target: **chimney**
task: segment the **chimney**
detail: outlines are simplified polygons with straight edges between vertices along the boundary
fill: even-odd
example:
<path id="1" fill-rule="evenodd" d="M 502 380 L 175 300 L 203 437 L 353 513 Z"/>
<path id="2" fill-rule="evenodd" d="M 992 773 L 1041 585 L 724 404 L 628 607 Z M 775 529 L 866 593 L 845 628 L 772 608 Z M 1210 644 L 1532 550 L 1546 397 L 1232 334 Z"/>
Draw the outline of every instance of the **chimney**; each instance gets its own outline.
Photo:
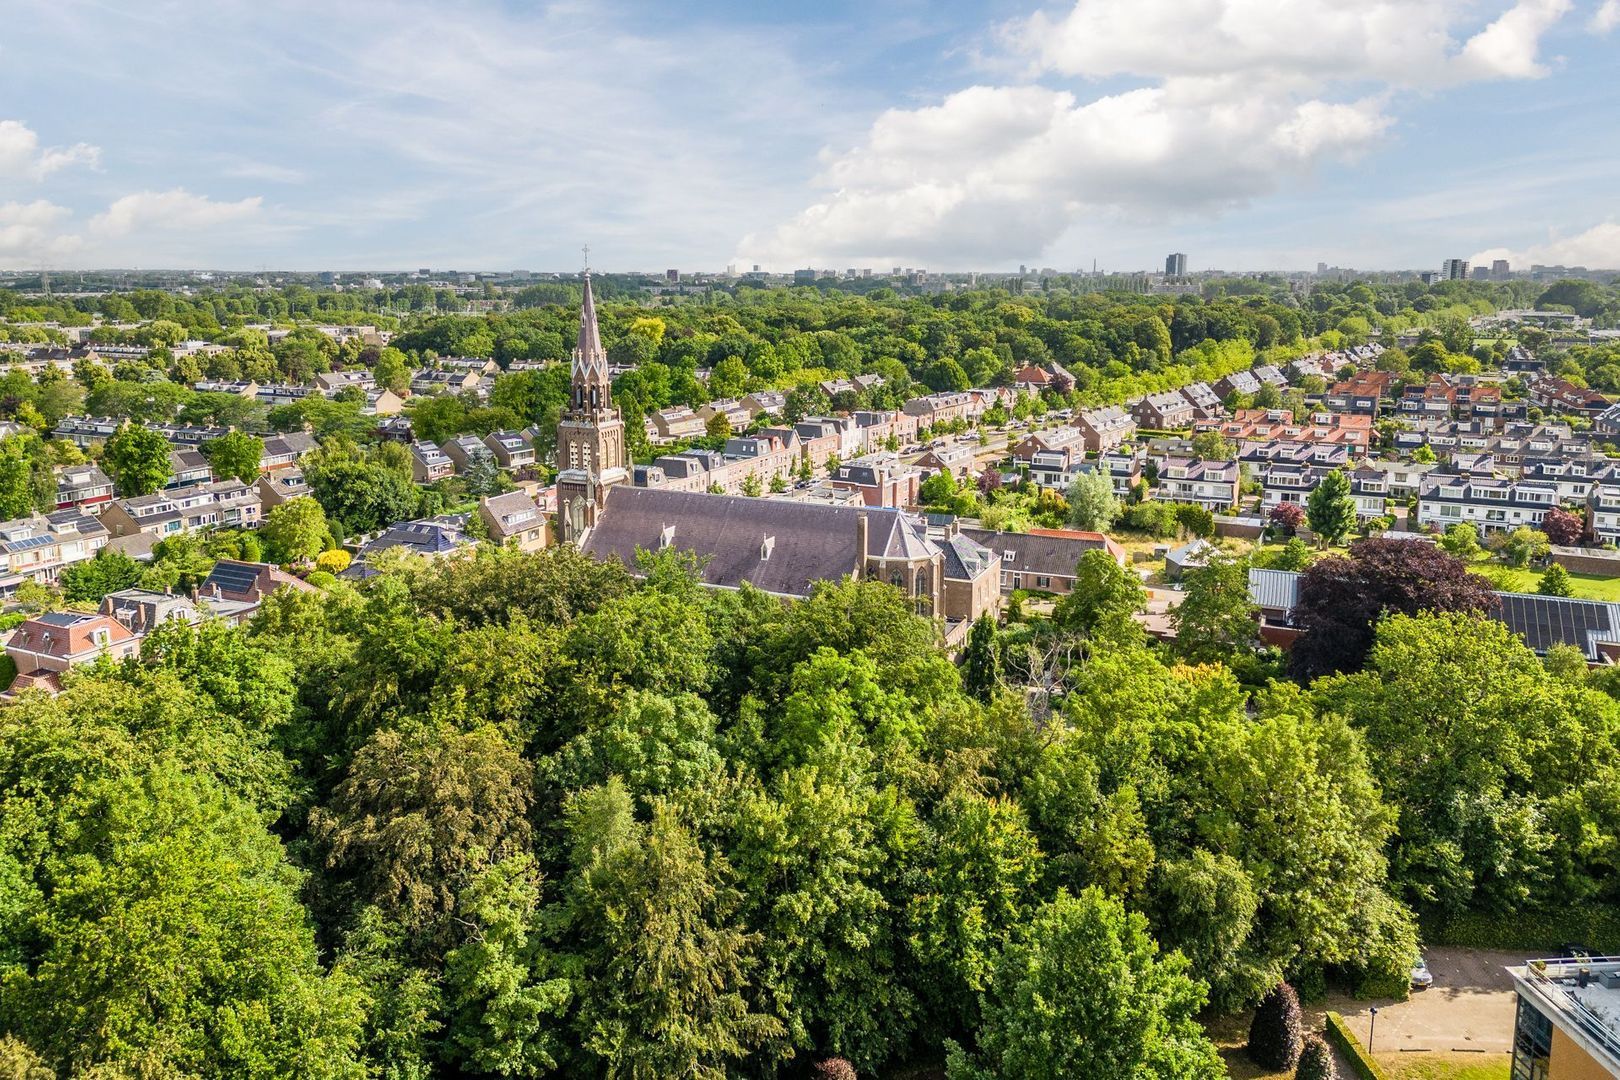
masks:
<path id="1" fill-rule="evenodd" d="M 868 555 L 869 527 L 868 515 L 864 512 L 859 512 L 857 516 L 856 527 L 856 556 L 855 565 L 852 576 L 854 580 L 860 580 L 863 575 L 865 561 Z"/>

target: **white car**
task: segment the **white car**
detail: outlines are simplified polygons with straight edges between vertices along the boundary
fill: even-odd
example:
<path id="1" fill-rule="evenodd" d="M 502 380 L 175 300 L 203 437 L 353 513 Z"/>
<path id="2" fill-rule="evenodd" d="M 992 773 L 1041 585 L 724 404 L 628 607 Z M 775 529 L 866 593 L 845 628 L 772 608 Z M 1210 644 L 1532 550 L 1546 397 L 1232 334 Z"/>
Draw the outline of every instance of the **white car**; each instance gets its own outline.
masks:
<path id="1" fill-rule="evenodd" d="M 1432 985 L 1433 977 L 1424 958 L 1420 956 L 1414 963 L 1411 973 L 1411 986 L 1415 989 L 1425 989 Z"/>

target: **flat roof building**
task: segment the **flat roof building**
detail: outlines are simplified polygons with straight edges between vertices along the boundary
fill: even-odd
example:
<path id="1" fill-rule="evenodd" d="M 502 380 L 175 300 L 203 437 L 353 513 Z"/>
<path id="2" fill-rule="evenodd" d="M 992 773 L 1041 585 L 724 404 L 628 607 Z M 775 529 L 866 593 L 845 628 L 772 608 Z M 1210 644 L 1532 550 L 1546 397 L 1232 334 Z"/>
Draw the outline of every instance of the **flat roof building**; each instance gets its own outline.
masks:
<path id="1" fill-rule="evenodd" d="M 1620 958 L 1540 959 L 1509 970 L 1518 1000 L 1512 1048 L 1511 1080 L 1584 1080 L 1620 1076 Z"/>

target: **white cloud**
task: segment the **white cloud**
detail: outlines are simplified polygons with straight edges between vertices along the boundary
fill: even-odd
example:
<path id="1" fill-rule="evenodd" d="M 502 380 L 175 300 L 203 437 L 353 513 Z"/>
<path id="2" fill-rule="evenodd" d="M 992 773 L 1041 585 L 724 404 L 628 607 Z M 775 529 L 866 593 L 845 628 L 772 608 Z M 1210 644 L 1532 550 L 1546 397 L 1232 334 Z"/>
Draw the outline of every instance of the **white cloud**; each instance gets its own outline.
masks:
<path id="1" fill-rule="evenodd" d="M 13 202 L 0 203 L 0 260 L 9 265 L 36 265 L 47 264 L 70 253 L 78 246 L 78 238 L 59 234 L 58 226 L 71 212 L 66 208 L 41 199 L 27 203 Z"/>
<path id="2" fill-rule="evenodd" d="M 1105 218 L 1160 219 L 1217 213 L 1280 190 L 1328 163 L 1353 159 L 1377 143 L 1395 123 L 1396 88 L 1445 86 L 1486 79 L 1528 79 L 1544 75 L 1540 39 L 1569 9 L 1571 0 L 1519 0 L 1483 15 L 1467 0 L 1079 0 L 1062 16 L 1040 13 L 1001 28 L 1002 43 L 1028 58 L 1034 76 L 1148 82 L 1091 98 L 1045 85 L 979 86 L 950 95 L 937 105 L 883 112 L 856 146 L 823 153 L 822 198 L 772 231 L 750 234 L 738 247 L 739 258 L 779 265 L 852 258 L 980 265 L 1040 254 L 1072 228 Z"/>
<path id="3" fill-rule="evenodd" d="M 17 119 L 0 121 L 0 178 L 42 180 L 54 172 L 77 164 L 93 168 L 100 164 L 100 149 L 87 143 L 78 143 L 68 147 L 53 147 L 41 149 L 39 135 Z"/>
<path id="4" fill-rule="evenodd" d="M 263 198 L 255 196 L 232 202 L 221 202 L 177 188 L 162 192 L 145 191 L 121 197 L 89 221 L 89 232 L 100 237 L 123 237 L 146 231 L 201 231 L 251 220 L 259 217 Z"/>
<path id="5" fill-rule="evenodd" d="M 1460 0 L 1287 0 L 1080 0 L 1060 18 L 1042 12 L 1004 27 L 1003 37 L 1016 50 L 1028 54 L 1039 70 L 1086 77 L 1134 76 L 1165 77 L 1243 72 L 1264 78 L 1288 77 L 1308 82 L 1369 80 L 1398 85 L 1429 85 L 1482 77 L 1526 78 L 1542 74 L 1536 58 L 1541 35 L 1569 9 L 1570 0 L 1518 0 L 1496 20 L 1467 38 L 1458 25 L 1475 6 Z"/>
<path id="6" fill-rule="evenodd" d="M 1517 268 L 1527 268 L 1533 264 L 1583 266 L 1593 269 L 1620 269 L 1620 221 L 1612 220 L 1594 226 L 1578 234 L 1556 238 L 1518 250 L 1498 248 L 1476 253 L 1471 260 L 1476 263 L 1506 258 Z"/>
<path id="7" fill-rule="evenodd" d="M 1606 0 L 1594 14 L 1590 22 L 1590 27 L 1595 33 L 1606 34 L 1620 26 L 1620 0 Z"/>
<path id="8" fill-rule="evenodd" d="M 222 169 L 223 175 L 233 178 L 255 180 L 286 184 L 302 184 L 307 178 L 307 174 L 299 169 L 274 163 L 243 159 L 227 165 Z"/>

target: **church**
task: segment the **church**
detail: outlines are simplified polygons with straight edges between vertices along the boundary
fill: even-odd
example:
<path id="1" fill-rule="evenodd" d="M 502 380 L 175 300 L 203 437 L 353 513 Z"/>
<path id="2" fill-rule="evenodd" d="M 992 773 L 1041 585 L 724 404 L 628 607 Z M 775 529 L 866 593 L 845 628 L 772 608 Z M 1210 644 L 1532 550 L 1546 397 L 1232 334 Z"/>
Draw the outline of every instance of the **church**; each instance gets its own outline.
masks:
<path id="1" fill-rule="evenodd" d="M 597 558 L 617 558 L 634 569 L 636 550 L 676 549 L 703 557 L 703 581 L 714 588 L 736 588 L 745 583 L 786 599 L 806 597 L 816 582 L 867 578 L 891 583 L 940 624 L 947 643 L 960 643 L 978 615 L 998 610 L 1001 590 L 1001 559 L 988 548 L 952 526 L 941 535 L 932 534 L 921 518 L 898 509 L 821 505 L 785 499 L 719 495 L 637 486 L 626 453 L 623 419 L 612 402 L 608 360 L 601 342 L 591 280 L 586 272 L 577 343 L 571 361 L 569 405 L 559 419 L 557 443 L 557 535 Z"/>

